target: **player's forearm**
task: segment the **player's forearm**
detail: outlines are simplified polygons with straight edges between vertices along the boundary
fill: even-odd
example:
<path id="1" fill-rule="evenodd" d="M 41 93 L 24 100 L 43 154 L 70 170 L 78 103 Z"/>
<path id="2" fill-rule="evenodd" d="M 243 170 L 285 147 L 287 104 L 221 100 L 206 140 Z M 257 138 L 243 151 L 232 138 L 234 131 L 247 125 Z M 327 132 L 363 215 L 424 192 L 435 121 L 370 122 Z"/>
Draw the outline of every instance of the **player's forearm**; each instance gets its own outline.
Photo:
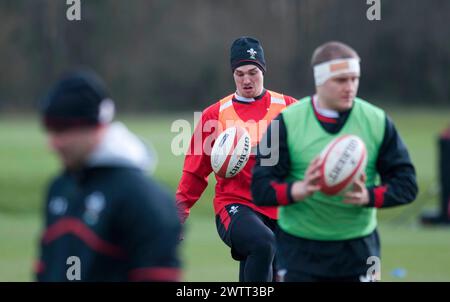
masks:
<path id="1" fill-rule="evenodd" d="M 180 220 L 184 223 L 190 213 L 190 209 L 199 199 L 208 185 L 208 181 L 207 177 L 201 177 L 198 175 L 188 172 L 184 171 L 178 187 L 176 193 L 176 203 Z"/>
<path id="2" fill-rule="evenodd" d="M 251 189 L 254 203 L 259 206 L 276 206 L 285 205 L 289 204 L 293 202 L 291 195 L 291 191 L 292 183 L 280 181 L 270 175 L 269 171 L 264 171 L 268 168 L 262 167 L 255 167 L 253 176 L 252 180 Z"/>
<path id="3" fill-rule="evenodd" d="M 383 140 L 379 153 L 377 161 L 377 169 L 381 178 L 381 185 L 376 187 L 368 188 L 370 200 L 368 206 L 380 208 L 386 208 L 410 203 L 416 198 L 418 190 L 414 166 L 411 161 L 407 148 L 400 136 L 393 123 L 389 118 L 386 118 L 386 128 Z"/>

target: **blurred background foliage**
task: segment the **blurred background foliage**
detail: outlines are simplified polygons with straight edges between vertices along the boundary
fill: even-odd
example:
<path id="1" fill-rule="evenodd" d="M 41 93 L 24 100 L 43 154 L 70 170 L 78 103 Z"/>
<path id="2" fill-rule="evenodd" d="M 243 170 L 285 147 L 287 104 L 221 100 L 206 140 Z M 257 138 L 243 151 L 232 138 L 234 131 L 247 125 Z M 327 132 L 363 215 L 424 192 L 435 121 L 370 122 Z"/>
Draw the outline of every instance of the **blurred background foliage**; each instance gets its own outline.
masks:
<path id="1" fill-rule="evenodd" d="M 184 1 L 180 0 L 82 0 L 81 21 L 70 22 L 66 19 L 67 1 L 43 0 L 1 0 L 0 5 L 0 111 L 29 111 L 35 109 L 36 101 L 62 72 L 79 65 L 92 67 L 104 77 L 120 110 L 135 111 L 199 110 L 234 89 L 229 64 L 229 48 L 232 41 L 239 36 L 250 35 L 259 38 L 264 46 L 268 68 L 265 81 L 268 88 L 299 97 L 313 92 L 312 71 L 308 63 L 315 47 L 329 40 L 339 40 L 349 43 L 360 53 L 362 60 L 362 78 L 360 94 L 378 104 L 384 103 L 441 105 L 448 104 L 450 97 L 450 25 L 450 0 L 381 0 L 381 21 L 367 21 L 366 14 L 369 7 L 364 0 L 276 0 L 217 1 L 197 0 Z"/>

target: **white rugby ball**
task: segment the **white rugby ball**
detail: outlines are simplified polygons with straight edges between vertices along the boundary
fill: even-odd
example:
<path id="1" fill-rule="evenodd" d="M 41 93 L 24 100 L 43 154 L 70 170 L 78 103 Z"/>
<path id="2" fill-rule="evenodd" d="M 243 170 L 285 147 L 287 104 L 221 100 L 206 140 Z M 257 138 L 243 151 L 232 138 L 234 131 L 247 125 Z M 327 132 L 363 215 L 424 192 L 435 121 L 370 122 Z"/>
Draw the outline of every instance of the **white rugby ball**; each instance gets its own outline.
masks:
<path id="1" fill-rule="evenodd" d="M 211 153 L 211 165 L 214 172 L 220 177 L 229 178 L 236 176 L 244 167 L 250 158 L 251 148 L 251 139 L 247 130 L 239 126 L 235 126 L 226 129 L 218 136 L 213 146 Z"/>
<path id="2" fill-rule="evenodd" d="M 344 135 L 335 139 L 325 147 L 321 154 L 321 170 L 322 174 L 320 182 L 322 192 L 328 195 L 336 195 L 347 189 L 357 178 L 359 178 L 365 169 L 367 161 L 367 152 L 366 147 L 362 139 L 355 135 Z"/>

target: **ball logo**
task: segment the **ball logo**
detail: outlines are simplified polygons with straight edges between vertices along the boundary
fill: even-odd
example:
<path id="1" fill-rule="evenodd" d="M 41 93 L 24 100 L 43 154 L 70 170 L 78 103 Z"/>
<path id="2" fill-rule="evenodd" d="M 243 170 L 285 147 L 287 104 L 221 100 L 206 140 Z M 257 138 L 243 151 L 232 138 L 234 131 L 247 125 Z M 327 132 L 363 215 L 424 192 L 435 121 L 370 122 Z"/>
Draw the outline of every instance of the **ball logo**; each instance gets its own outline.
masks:
<path id="1" fill-rule="evenodd" d="M 321 191 L 326 194 L 331 195 L 336 195 L 346 190 L 364 171 L 367 161 L 367 152 L 365 144 L 359 136 L 351 135 L 344 135 L 333 140 L 321 153 L 322 163 L 321 168 L 322 174 L 321 181 Z"/>
<path id="2" fill-rule="evenodd" d="M 352 166 L 356 166 L 356 161 L 352 160 L 352 154 L 355 150 L 358 145 L 357 141 L 355 140 L 351 140 L 350 142 L 345 148 L 342 155 L 330 172 L 328 176 L 333 184 L 334 183 L 335 183 L 341 174 L 343 170 L 343 167 L 349 162 Z"/>
<path id="3" fill-rule="evenodd" d="M 240 173 L 250 158 L 251 148 L 251 138 L 248 132 L 244 127 L 238 126 L 234 126 L 226 129 L 218 136 L 212 150 L 211 157 L 211 166 L 216 175 L 217 176 L 227 178 L 233 177 Z"/>
<path id="4" fill-rule="evenodd" d="M 229 136 L 229 134 L 228 133 L 224 133 L 224 134 L 218 145 L 219 149 L 220 148 L 218 153 L 212 154 L 211 159 L 213 168 L 214 167 L 218 167 L 220 164 L 221 156 L 225 155 L 224 150 L 223 148 L 226 141 Z"/>
<path id="5" fill-rule="evenodd" d="M 219 144 L 219 147 L 223 147 L 224 144 L 229 135 L 228 133 L 225 133 Z"/>
<path id="6" fill-rule="evenodd" d="M 214 154 L 214 156 L 213 154 L 211 158 L 212 160 L 212 164 L 213 168 L 216 167 L 218 167 L 220 163 L 220 155 L 218 154 Z"/>
<path id="7" fill-rule="evenodd" d="M 231 171 L 230 174 L 231 177 L 235 176 L 241 169 L 242 165 L 246 163 L 248 159 L 248 156 L 250 148 L 250 139 L 249 137 L 245 137 L 243 153 L 239 156 L 239 160 L 238 161 Z"/>

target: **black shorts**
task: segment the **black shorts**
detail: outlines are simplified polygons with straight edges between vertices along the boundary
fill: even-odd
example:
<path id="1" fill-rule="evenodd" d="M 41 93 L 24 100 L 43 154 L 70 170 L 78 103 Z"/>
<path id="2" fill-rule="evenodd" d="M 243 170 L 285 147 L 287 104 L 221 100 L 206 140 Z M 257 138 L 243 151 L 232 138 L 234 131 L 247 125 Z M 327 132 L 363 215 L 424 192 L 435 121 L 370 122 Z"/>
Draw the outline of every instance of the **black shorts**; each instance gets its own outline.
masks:
<path id="1" fill-rule="evenodd" d="M 279 229 L 277 238 L 279 269 L 286 275 L 286 281 L 308 281 L 308 279 L 317 280 L 357 280 L 361 276 L 365 276 L 372 263 L 368 263 L 368 258 L 372 256 L 380 258 L 380 243 L 377 229 L 367 236 L 350 240 L 334 241 L 325 241 L 311 240 L 293 236 Z"/>
<path id="2" fill-rule="evenodd" d="M 255 211 L 251 208 L 242 204 L 236 203 L 225 206 L 226 212 L 224 211 L 220 214 L 216 216 L 216 225 L 219 236 L 231 249 L 231 254 L 234 259 L 239 261 L 243 260 L 247 257 L 246 252 L 247 248 L 246 247 L 247 243 L 245 238 L 259 238 L 262 240 L 272 240 L 278 229 L 276 220 L 271 219 L 264 215 Z"/>

